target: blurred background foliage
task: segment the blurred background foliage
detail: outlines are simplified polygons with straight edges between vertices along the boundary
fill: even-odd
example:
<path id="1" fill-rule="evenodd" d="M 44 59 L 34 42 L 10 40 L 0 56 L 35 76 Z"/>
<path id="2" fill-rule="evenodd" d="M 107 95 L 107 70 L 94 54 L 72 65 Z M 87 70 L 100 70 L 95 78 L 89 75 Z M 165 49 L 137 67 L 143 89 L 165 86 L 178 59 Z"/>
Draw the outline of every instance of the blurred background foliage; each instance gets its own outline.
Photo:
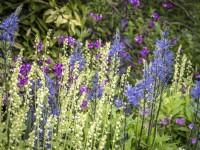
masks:
<path id="1" fill-rule="evenodd" d="M 84 41 L 94 41 L 101 38 L 103 44 L 108 41 L 112 41 L 117 28 L 119 28 L 122 42 L 125 44 L 126 49 L 132 57 L 131 62 L 138 64 L 138 59 L 141 57 L 139 52 L 145 47 L 152 53 L 155 48 L 153 43 L 160 33 L 160 29 L 163 29 L 169 26 L 171 39 L 178 38 L 178 43 L 173 49 L 175 53 L 181 43 L 184 50 L 183 51 L 191 60 L 196 71 L 200 71 L 200 43 L 199 45 L 200 37 L 200 4 L 199 0 L 178 0 L 174 1 L 168 0 L 169 1 L 153 0 L 140 0 L 140 7 L 138 8 L 132 4 L 127 0 L 51 0 L 0 0 L 0 20 L 2 20 L 10 14 L 22 3 L 24 3 L 23 9 L 20 15 L 20 22 L 16 40 L 15 48 L 13 52 L 13 56 L 17 54 L 20 48 L 25 48 L 25 56 L 28 58 L 34 54 L 34 43 L 36 34 L 38 34 L 41 39 L 45 39 L 48 29 L 53 29 L 53 37 L 60 36 L 67 36 L 69 35 L 78 40 Z M 154 19 L 155 27 L 153 28 L 148 24 L 153 20 L 152 15 L 154 12 L 159 13 L 160 19 L 156 21 Z M 56 42 L 52 37 L 51 48 L 52 54 L 55 54 L 58 48 L 56 46 Z M 134 38 L 139 35 L 143 35 L 143 42 L 139 45 Z M 162 6 L 162 2 L 172 2 L 172 7 L 168 9 Z M 102 19 L 96 20 L 90 15 L 90 13 L 102 15 Z M 56 57 L 56 55 L 52 55 L 51 57 Z M 147 58 L 151 58 L 150 54 Z M 136 67 L 140 65 L 135 65 Z"/>

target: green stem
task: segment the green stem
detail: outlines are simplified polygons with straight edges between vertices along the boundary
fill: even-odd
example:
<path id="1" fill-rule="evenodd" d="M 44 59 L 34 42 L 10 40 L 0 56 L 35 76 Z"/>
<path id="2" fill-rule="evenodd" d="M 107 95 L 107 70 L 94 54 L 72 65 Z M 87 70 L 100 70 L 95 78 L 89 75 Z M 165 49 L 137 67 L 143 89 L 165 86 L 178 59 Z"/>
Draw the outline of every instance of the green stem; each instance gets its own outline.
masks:
<path id="1" fill-rule="evenodd" d="M 162 95 L 161 93 L 159 101 L 159 105 L 158 110 L 156 115 L 155 126 L 154 132 L 153 141 L 151 147 L 152 148 L 153 148 L 155 140 L 157 127 L 157 123 L 159 114 L 161 108 L 162 100 Z M 162 90 L 161 89 L 161 91 L 162 91 Z"/>

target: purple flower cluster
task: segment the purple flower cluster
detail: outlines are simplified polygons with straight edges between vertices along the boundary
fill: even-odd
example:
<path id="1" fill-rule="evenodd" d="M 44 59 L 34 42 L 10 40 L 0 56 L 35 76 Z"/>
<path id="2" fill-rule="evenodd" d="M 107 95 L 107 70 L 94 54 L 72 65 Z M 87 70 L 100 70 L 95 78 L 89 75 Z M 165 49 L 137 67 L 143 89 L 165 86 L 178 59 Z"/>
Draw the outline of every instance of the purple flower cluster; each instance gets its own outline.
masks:
<path id="1" fill-rule="evenodd" d="M 170 9 L 172 7 L 172 3 L 171 2 L 167 3 L 168 2 L 162 2 L 162 6 L 168 9 Z"/>
<path id="2" fill-rule="evenodd" d="M 62 75 L 63 71 L 63 64 L 55 64 L 54 67 L 54 75 L 58 77 L 62 77 L 63 73 Z"/>
<path id="3" fill-rule="evenodd" d="M 94 42 L 89 42 L 88 44 L 88 48 L 91 49 L 93 49 L 95 46 L 98 50 L 101 46 L 101 41 L 97 40 L 93 43 Z"/>
<path id="4" fill-rule="evenodd" d="M 143 36 L 141 35 L 139 35 L 135 37 L 135 41 L 139 44 L 141 44 L 143 40 Z"/>
<path id="5" fill-rule="evenodd" d="M 140 6 L 140 1 L 138 0 L 131 0 L 131 4 L 135 5 L 137 8 Z"/>
<path id="6" fill-rule="evenodd" d="M 76 42 L 75 39 L 70 36 L 67 36 L 67 40 L 70 46 L 75 45 Z"/>
<path id="7" fill-rule="evenodd" d="M 14 34 L 15 32 L 18 28 L 18 24 L 19 20 L 18 15 L 20 12 L 22 8 L 22 5 L 20 5 L 15 11 L 14 13 L 13 13 L 8 17 L 1 23 L 0 28 L 1 29 L 4 31 L 0 36 L 0 40 L 8 41 L 11 45 L 14 44 Z"/>
<path id="8" fill-rule="evenodd" d="M 88 15 L 92 17 L 94 20 L 101 21 L 103 17 L 102 14 L 97 14 L 90 12 Z"/>
<path id="9" fill-rule="evenodd" d="M 148 47 L 143 47 L 145 48 L 141 50 L 140 53 L 143 59 L 144 58 L 145 59 L 150 52 L 147 48 Z"/>
<path id="10" fill-rule="evenodd" d="M 158 14 L 159 13 L 154 12 L 151 16 L 154 20 L 151 20 L 149 23 L 149 27 L 152 28 L 156 27 L 155 26 L 155 24 L 154 19 L 156 21 L 158 21 L 160 17 Z"/>
<path id="11" fill-rule="evenodd" d="M 20 74 L 18 76 L 18 81 L 19 79 L 18 86 L 20 87 L 22 87 L 29 82 L 28 81 L 27 73 L 30 72 L 31 68 L 31 65 L 29 64 L 22 64 L 20 68 Z"/>
<path id="12" fill-rule="evenodd" d="M 37 50 L 39 51 L 43 51 L 44 50 L 44 46 L 42 42 L 40 41 L 38 45 L 37 46 Z"/>

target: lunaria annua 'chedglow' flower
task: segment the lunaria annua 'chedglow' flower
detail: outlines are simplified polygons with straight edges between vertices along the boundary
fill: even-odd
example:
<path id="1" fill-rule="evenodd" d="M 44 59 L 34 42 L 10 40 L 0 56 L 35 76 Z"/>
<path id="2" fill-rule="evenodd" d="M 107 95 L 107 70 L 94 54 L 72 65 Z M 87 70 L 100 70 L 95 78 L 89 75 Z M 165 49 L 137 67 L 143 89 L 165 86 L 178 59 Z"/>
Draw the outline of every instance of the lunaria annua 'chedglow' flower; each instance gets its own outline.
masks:
<path id="1" fill-rule="evenodd" d="M 150 52 L 145 46 L 144 49 L 141 50 L 140 53 L 144 59 L 145 58 L 147 57 L 147 56 Z"/>
<path id="2" fill-rule="evenodd" d="M 135 41 L 140 44 L 142 43 L 143 37 L 144 36 L 140 35 L 135 37 Z"/>
<path id="3" fill-rule="evenodd" d="M 76 41 L 75 43 L 75 39 L 70 36 L 68 36 L 67 39 L 68 43 L 70 46 L 75 45 Z"/>
<path id="4" fill-rule="evenodd" d="M 153 20 L 149 22 L 149 26 L 150 28 L 154 28 L 155 26 L 155 24 Z"/>
<path id="5" fill-rule="evenodd" d="M 159 20 L 160 16 L 159 17 L 158 13 L 155 12 L 150 16 L 156 19 L 157 20 Z"/>
<path id="6" fill-rule="evenodd" d="M 88 43 L 88 48 L 91 49 L 94 47 L 94 44 L 91 42 Z"/>
<path id="7" fill-rule="evenodd" d="M 83 100 L 82 104 L 81 105 L 81 109 L 83 109 L 87 108 L 88 102 L 87 100 Z"/>
<path id="8" fill-rule="evenodd" d="M 40 41 L 37 46 L 37 50 L 41 51 L 44 50 L 44 46 L 42 42 Z"/>
<path id="9" fill-rule="evenodd" d="M 176 124 L 181 125 L 185 124 L 185 120 L 182 118 L 177 118 L 176 120 Z"/>
<path id="10" fill-rule="evenodd" d="M 138 0 L 131 0 L 131 3 L 137 7 L 141 6 L 140 5 L 140 1 Z"/>
<path id="11" fill-rule="evenodd" d="M 55 64 L 54 67 L 54 75 L 58 77 L 60 77 L 64 74 L 62 74 L 63 70 L 63 64 Z"/>
<path id="12" fill-rule="evenodd" d="M 86 61 L 84 57 L 83 59 L 81 48 L 78 44 L 78 46 L 75 51 L 74 51 L 70 57 L 70 66 L 73 70 L 75 66 L 76 61 L 77 62 L 78 62 L 79 65 L 78 70 L 81 71 L 86 64 Z"/>
<path id="13" fill-rule="evenodd" d="M 23 5 L 20 5 L 15 11 L 14 13 L 13 13 L 8 17 L 1 23 L 0 28 L 1 30 L 2 28 L 3 32 L 0 36 L 0 40 L 4 40 L 9 42 L 10 44 L 14 44 L 14 34 L 15 32 L 18 28 L 18 24 L 19 20 L 18 16 L 21 11 Z"/>
<path id="14" fill-rule="evenodd" d="M 118 28 L 115 36 L 115 39 L 113 44 L 111 44 L 109 53 L 109 57 L 113 57 L 114 55 L 119 53 L 123 51 L 124 47 L 123 43 L 119 41 L 121 40 L 120 39 L 119 31 Z"/>
<path id="15" fill-rule="evenodd" d="M 94 44 L 97 49 L 99 49 L 101 46 L 101 42 L 98 40 L 96 40 Z"/>

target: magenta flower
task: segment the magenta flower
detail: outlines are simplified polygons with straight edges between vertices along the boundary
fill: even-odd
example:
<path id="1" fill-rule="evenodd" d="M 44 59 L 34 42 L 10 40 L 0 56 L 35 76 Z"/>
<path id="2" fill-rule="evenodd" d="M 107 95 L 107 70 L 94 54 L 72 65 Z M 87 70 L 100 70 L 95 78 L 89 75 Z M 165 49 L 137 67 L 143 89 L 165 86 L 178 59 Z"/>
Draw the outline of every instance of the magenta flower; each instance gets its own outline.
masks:
<path id="1" fill-rule="evenodd" d="M 154 28 L 155 26 L 155 24 L 153 20 L 149 22 L 149 26 L 150 28 Z"/>
<path id="2" fill-rule="evenodd" d="M 68 35 L 67 40 L 70 46 L 74 45 L 76 43 L 74 37 L 73 39 L 70 35 L 69 37 Z"/>
<path id="3" fill-rule="evenodd" d="M 101 44 L 99 40 L 96 40 L 94 44 L 97 49 L 99 49 L 101 46 Z"/>
<path id="4" fill-rule="evenodd" d="M 40 41 L 38 45 L 37 46 L 37 50 L 41 51 L 44 50 L 44 46 L 42 42 Z"/>
<path id="5" fill-rule="evenodd" d="M 192 123 L 188 125 L 189 130 L 190 129 L 193 129 L 194 125 Z"/>
<path id="6" fill-rule="evenodd" d="M 140 64 L 143 62 L 143 58 L 139 58 L 138 61 L 139 65 Z"/>
<path id="7" fill-rule="evenodd" d="M 174 38 L 172 41 L 173 44 L 176 45 L 178 41 L 178 38 Z"/>
<path id="8" fill-rule="evenodd" d="M 136 36 L 135 41 L 140 44 L 142 43 L 143 37 L 142 35 L 138 35 L 140 36 Z"/>
<path id="9" fill-rule="evenodd" d="M 172 7 L 172 3 L 170 1 L 167 5 L 167 7 L 168 9 Z"/>
<path id="10" fill-rule="evenodd" d="M 48 59 L 44 61 L 48 64 L 52 63 L 51 62 L 51 61 L 52 60 Z"/>
<path id="11" fill-rule="evenodd" d="M 196 73 L 195 75 L 196 79 L 200 79 L 200 73 Z"/>
<path id="12" fill-rule="evenodd" d="M 160 16 L 159 17 L 158 13 L 155 12 L 150 16 L 157 20 L 159 20 Z"/>
<path id="13" fill-rule="evenodd" d="M 140 1 L 138 0 L 131 0 L 131 3 L 137 7 L 137 9 L 140 5 Z"/>
<path id="14" fill-rule="evenodd" d="M 94 44 L 91 42 L 88 43 L 88 48 L 91 49 L 94 47 Z"/>
<path id="15" fill-rule="evenodd" d="M 54 67 L 54 75 L 60 77 L 62 76 L 63 66 L 63 64 L 55 64 Z"/>
<path id="16" fill-rule="evenodd" d="M 145 46 L 144 49 L 140 51 L 140 55 L 141 54 L 143 58 L 146 58 L 147 56 L 150 52 Z"/>
<path id="17" fill-rule="evenodd" d="M 89 92 L 90 91 L 86 88 L 88 87 L 82 86 L 80 86 L 80 92 L 81 94 L 85 93 L 88 94 Z"/>
<path id="18" fill-rule="evenodd" d="M 185 124 L 185 120 L 182 118 L 177 118 L 176 120 L 176 124 L 181 125 Z"/>
<path id="19" fill-rule="evenodd" d="M 82 108 L 80 109 L 84 109 L 87 108 L 88 102 L 87 100 L 83 100 L 83 101 L 80 107 Z"/>

